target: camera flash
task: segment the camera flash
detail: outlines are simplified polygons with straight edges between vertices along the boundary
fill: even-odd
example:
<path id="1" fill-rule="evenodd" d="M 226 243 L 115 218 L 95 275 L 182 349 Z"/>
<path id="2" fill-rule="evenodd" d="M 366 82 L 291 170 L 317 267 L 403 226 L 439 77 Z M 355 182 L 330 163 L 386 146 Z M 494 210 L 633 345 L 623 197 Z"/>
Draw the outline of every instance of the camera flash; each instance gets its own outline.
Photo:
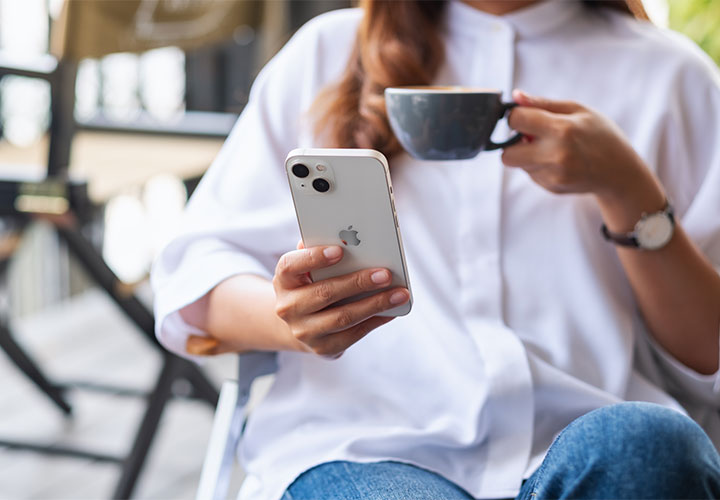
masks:
<path id="1" fill-rule="evenodd" d="M 316 170 L 320 172 L 322 172 L 326 170 L 326 167 L 323 165 L 318 164 L 317 166 L 316 164 Z"/>

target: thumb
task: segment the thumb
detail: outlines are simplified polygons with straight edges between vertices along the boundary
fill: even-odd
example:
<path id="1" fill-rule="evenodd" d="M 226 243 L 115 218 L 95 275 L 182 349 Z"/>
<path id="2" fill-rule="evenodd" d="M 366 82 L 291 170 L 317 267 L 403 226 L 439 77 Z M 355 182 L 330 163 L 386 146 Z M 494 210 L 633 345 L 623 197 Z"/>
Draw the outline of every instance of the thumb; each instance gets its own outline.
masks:
<path id="1" fill-rule="evenodd" d="M 546 110 L 553 113 L 567 114 L 575 112 L 582 108 L 581 104 L 571 101 L 554 100 L 542 97 L 532 96 L 519 89 L 515 89 L 512 94 L 513 99 L 518 105 L 538 108 Z"/>

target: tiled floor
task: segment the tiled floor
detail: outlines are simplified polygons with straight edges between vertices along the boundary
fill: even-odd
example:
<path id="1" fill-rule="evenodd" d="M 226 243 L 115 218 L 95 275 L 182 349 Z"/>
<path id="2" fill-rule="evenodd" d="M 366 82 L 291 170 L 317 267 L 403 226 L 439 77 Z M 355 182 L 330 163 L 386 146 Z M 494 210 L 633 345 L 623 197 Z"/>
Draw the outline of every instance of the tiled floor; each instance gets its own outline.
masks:
<path id="1" fill-rule="evenodd" d="M 159 367 L 160 357 L 105 296 L 97 291 L 91 291 L 62 306 L 50 309 L 16 324 L 17 337 L 52 377 L 60 381 L 79 380 L 98 382 L 148 390 Z M 0 353 L 0 438 L 25 439 L 89 447 L 111 454 L 123 454 L 129 444 L 143 409 L 140 399 L 81 390 L 70 392 L 70 398 L 76 416 L 67 419 Z M 135 493 L 135 498 L 172 499 L 193 498 L 212 422 L 213 409 L 202 403 L 178 399 L 168 406 Z M 58 499 L 109 498 L 118 476 L 118 466 L 83 460 L 45 456 L 34 453 L 0 448 L 0 499 Z M 208 362 L 207 372 L 218 385 L 225 378 L 232 378 L 236 362 L 231 355 Z M 240 479 L 238 474 L 230 491 L 236 491 Z"/>

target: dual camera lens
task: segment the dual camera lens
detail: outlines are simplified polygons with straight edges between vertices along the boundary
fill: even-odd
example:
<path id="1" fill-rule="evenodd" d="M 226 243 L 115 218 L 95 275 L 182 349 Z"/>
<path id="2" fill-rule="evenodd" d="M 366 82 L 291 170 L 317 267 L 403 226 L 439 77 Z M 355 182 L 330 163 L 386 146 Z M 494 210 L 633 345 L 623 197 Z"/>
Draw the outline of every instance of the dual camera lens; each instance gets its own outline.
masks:
<path id="1" fill-rule="evenodd" d="M 329 182 L 325 179 L 321 178 L 313 179 L 312 185 L 315 190 L 322 193 L 327 192 L 330 188 Z M 297 163 L 292 168 L 292 172 L 296 177 L 300 178 L 304 178 L 308 176 L 310 172 L 309 168 L 306 165 Z"/>
<path id="2" fill-rule="evenodd" d="M 295 176 L 300 178 L 304 178 L 308 176 L 309 175 L 309 171 L 308 167 L 302 164 L 296 164 L 292 167 L 292 171 Z"/>

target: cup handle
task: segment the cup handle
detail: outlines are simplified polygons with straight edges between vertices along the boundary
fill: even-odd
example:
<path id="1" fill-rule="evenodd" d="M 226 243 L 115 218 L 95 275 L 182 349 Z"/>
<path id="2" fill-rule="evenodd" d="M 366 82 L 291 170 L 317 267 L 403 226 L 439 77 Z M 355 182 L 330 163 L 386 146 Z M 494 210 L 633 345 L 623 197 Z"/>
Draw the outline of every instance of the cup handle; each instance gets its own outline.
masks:
<path id="1" fill-rule="evenodd" d="M 522 139 L 523 135 L 521 133 L 517 133 L 506 141 L 499 143 L 495 143 L 490 139 L 485 147 L 484 151 L 490 151 L 499 149 L 507 147 L 517 143 Z M 507 103 L 502 103 L 502 112 L 499 119 L 503 118 L 507 113 L 507 112 L 518 105 L 514 102 L 509 102 Z"/>

